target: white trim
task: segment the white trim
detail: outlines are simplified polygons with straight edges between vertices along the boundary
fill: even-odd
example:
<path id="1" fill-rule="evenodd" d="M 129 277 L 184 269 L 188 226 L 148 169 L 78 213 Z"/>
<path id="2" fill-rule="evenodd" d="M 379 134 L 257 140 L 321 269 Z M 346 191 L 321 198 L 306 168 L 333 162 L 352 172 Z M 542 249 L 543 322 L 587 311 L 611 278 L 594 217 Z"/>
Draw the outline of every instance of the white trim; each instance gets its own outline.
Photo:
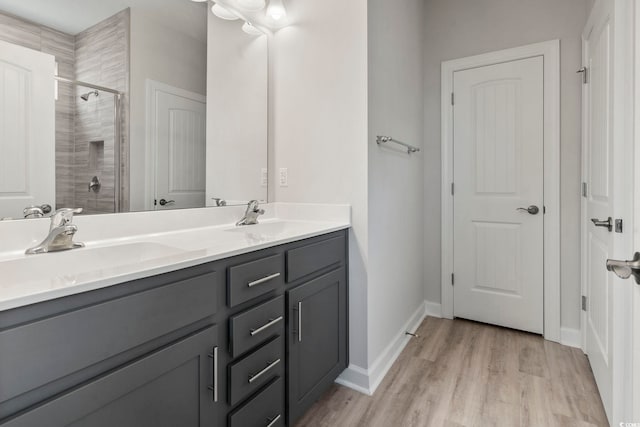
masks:
<path id="1" fill-rule="evenodd" d="M 425 301 L 425 317 L 428 316 L 438 318 L 442 318 L 442 307 L 440 303 L 430 302 L 432 301 Z"/>
<path id="2" fill-rule="evenodd" d="M 577 329 L 571 328 L 561 327 L 560 331 L 561 335 L 560 343 L 566 346 L 574 347 L 576 348 L 583 349 L 582 344 L 582 334 L 581 329 Z"/>
<path id="3" fill-rule="evenodd" d="M 634 146 L 634 116 L 637 101 L 630 94 L 637 94 L 635 84 L 635 71 L 634 44 L 634 31 L 636 15 L 635 0 L 596 0 L 582 36 L 583 46 L 583 58 L 587 57 L 587 45 L 586 40 L 595 26 L 600 25 L 599 17 L 609 13 L 605 8 L 612 8 L 613 34 L 612 114 L 613 148 L 616 163 L 614 167 L 614 207 L 613 218 L 624 218 L 626 230 L 634 230 L 638 225 L 634 223 L 634 157 L 637 153 Z M 605 405 L 605 410 L 612 426 L 622 422 L 634 421 L 633 394 L 632 349 L 632 280 L 627 281 L 615 278 L 613 289 L 613 311 L 609 319 L 613 333 L 611 355 L 612 370 L 611 387 L 611 406 Z M 588 224 L 588 220 L 585 214 L 587 206 L 583 197 L 581 205 L 581 259 L 582 263 L 581 276 L 581 288 L 583 295 L 587 295 L 586 272 L 587 264 L 585 236 Z M 634 251 L 632 233 L 624 232 L 614 241 L 613 258 L 628 259 Z M 583 90 L 583 106 L 582 177 L 584 181 L 589 159 L 586 154 L 586 137 L 588 129 L 588 116 L 585 108 L 588 102 L 588 91 Z M 582 326 L 582 347 L 587 353 L 587 316 L 584 311 L 581 316 Z"/>
<path id="4" fill-rule="evenodd" d="M 156 115 L 157 93 L 160 91 L 185 98 L 197 102 L 206 103 L 206 96 L 150 79 L 146 79 L 145 83 L 146 87 L 145 95 L 146 99 L 145 120 L 145 161 L 144 165 L 145 171 L 144 175 L 145 179 L 144 186 L 144 206 L 145 210 L 154 210 L 153 200 L 155 196 L 156 189 L 155 187 L 157 140 L 155 133 L 156 127 Z"/>
<path id="5" fill-rule="evenodd" d="M 634 146 L 634 112 L 635 100 L 633 96 L 634 84 L 634 7 L 637 0 L 615 0 L 614 23 L 613 106 L 613 132 L 615 157 L 619 159 L 621 167 L 613 167 L 618 174 L 614 179 L 615 197 L 614 205 L 619 205 L 612 215 L 616 218 L 623 218 L 628 231 L 639 225 L 634 223 L 634 187 L 633 183 L 635 167 L 633 160 Z M 634 281 L 618 279 L 614 282 L 612 327 L 613 333 L 613 376 L 612 381 L 613 391 L 612 424 L 618 424 L 631 418 L 633 411 L 632 382 L 632 309 Z M 631 258 L 634 252 L 632 232 L 619 235 L 614 250 L 614 257 L 624 259 Z"/>
<path id="6" fill-rule="evenodd" d="M 632 345 L 630 354 L 632 359 L 631 364 L 632 375 L 630 376 L 632 381 L 630 419 L 635 420 L 640 420 L 640 287 L 635 287 L 632 305 L 632 317 L 631 321 L 632 329 Z M 632 25 L 632 30 L 635 36 L 634 45 L 634 74 L 633 78 L 634 90 L 634 133 L 633 137 L 634 143 L 634 164 L 640 164 L 640 43 L 640 7 L 634 3 L 634 21 Z M 635 175 L 633 181 L 634 207 L 633 206 L 634 214 L 633 218 L 634 224 L 634 246 L 635 250 L 640 250 L 640 233 L 638 220 L 640 217 L 640 170 L 636 168 L 634 171 Z"/>
<path id="7" fill-rule="evenodd" d="M 442 133 L 442 262 L 441 269 L 442 317 L 453 318 L 453 290 L 450 279 L 453 268 L 453 199 L 450 192 L 450 186 L 453 179 L 453 118 L 450 97 L 453 90 L 453 74 L 457 71 L 538 56 L 544 56 L 544 119 L 545 123 L 544 136 L 544 205 L 546 209 L 544 221 L 544 336 L 547 340 L 560 342 L 560 175 L 560 40 L 553 40 L 545 42 L 444 62 L 442 64 L 442 92 L 441 99 L 442 121 L 441 125 Z"/>
<path id="8" fill-rule="evenodd" d="M 369 375 L 366 369 L 356 365 L 350 364 L 346 370 L 334 381 L 339 384 L 364 394 L 371 396 L 372 394 L 369 388 Z"/>
<path id="9" fill-rule="evenodd" d="M 338 378 L 335 382 L 365 394 L 372 396 L 380 384 L 411 338 L 406 332 L 415 333 L 425 317 L 425 302 L 423 302 L 400 330 L 395 337 L 372 364 L 369 369 L 365 369 L 356 365 L 350 365 Z"/>

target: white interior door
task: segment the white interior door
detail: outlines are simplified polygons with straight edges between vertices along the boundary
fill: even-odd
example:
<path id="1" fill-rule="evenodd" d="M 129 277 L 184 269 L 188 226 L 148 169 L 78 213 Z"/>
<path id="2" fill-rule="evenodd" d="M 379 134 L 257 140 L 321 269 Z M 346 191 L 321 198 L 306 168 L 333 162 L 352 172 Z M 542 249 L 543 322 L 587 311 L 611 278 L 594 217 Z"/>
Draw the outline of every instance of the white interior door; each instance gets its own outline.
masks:
<path id="1" fill-rule="evenodd" d="M 631 415 L 633 420 L 640 420 L 640 285 L 636 284 L 633 288 L 632 307 L 632 352 L 632 407 Z M 634 156 L 633 161 L 636 165 L 640 164 L 640 8 L 636 6 L 635 11 L 634 27 L 635 41 L 634 63 L 635 65 L 635 74 L 634 78 L 635 82 L 634 111 Z M 640 251 L 640 207 L 640 168 L 634 168 L 634 201 L 633 205 L 634 211 L 634 240 L 633 244 L 636 251 Z"/>
<path id="2" fill-rule="evenodd" d="M 10 217 L 23 218 L 23 209 L 28 206 L 48 204 L 55 207 L 55 114 L 54 81 L 55 61 L 53 56 L 9 43 L 0 41 L 0 218 Z"/>
<path id="3" fill-rule="evenodd" d="M 544 80 L 543 57 L 539 56 L 455 72 L 454 77 L 455 105 L 453 110 L 454 168 L 455 193 L 454 198 L 454 316 L 539 333 L 543 333 L 543 285 L 544 263 L 543 259 L 544 119 Z"/>
<path id="4" fill-rule="evenodd" d="M 614 233 L 606 227 L 597 227 L 590 219 L 607 220 L 614 216 L 614 173 L 613 104 L 613 39 L 612 2 L 602 0 L 594 9 L 583 38 L 584 48 L 584 61 L 588 69 L 588 82 L 585 86 L 583 100 L 585 126 L 583 148 L 585 158 L 583 164 L 583 177 L 587 187 L 583 205 L 583 271 L 584 289 L 587 300 L 584 329 L 586 337 L 585 347 L 606 412 L 611 420 L 612 408 L 613 348 L 612 320 L 613 316 L 613 291 L 616 279 L 614 275 L 608 273 L 604 267 L 608 258 L 614 258 Z"/>
<path id="5" fill-rule="evenodd" d="M 206 105 L 203 96 L 162 85 L 154 90 L 155 104 L 153 133 L 156 139 L 155 191 L 156 209 L 192 208 L 205 206 L 206 167 L 206 148 L 205 129 Z"/>

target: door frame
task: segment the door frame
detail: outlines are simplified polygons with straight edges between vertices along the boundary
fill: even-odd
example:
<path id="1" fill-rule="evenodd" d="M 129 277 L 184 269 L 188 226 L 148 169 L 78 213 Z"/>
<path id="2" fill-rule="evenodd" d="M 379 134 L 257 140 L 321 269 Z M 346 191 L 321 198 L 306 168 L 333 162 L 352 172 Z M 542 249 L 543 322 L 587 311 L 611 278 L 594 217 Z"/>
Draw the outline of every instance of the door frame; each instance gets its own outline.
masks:
<path id="1" fill-rule="evenodd" d="M 551 40 L 544 42 L 527 45 L 449 61 L 442 62 L 441 128 L 442 178 L 441 255 L 441 295 L 442 315 L 446 318 L 453 318 L 454 294 L 451 282 L 454 254 L 453 212 L 454 200 L 451 193 L 454 167 L 453 148 L 453 109 L 451 98 L 453 91 L 455 72 L 528 58 L 542 56 L 544 60 L 544 204 L 546 211 L 544 218 L 544 310 L 544 339 L 557 342 L 561 342 L 560 323 L 560 174 L 560 40 Z"/>
<path id="2" fill-rule="evenodd" d="M 614 210 L 611 217 L 624 219 L 623 233 L 614 240 L 613 257 L 619 259 L 629 259 L 633 254 L 634 228 L 639 225 L 634 223 L 634 205 L 640 203 L 635 194 L 640 190 L 634 184 L 635 175 L 634 158 L 639 154 L 634 145 L 634 134 L 638 128 L 638 104 L 634 96 L 628 94 L 640 94 L 636 82 L 639 76 L 637 67 L 640 63 L 635 55 L 640 53 L 636 44 L 639 39 L 636 33 L 637 11 L 634 0 L 607 0 L 613 3 L 612 17 L 614 24 L 613 32 L 612 71 L 612 123 L 614 156 L 621 156 L 623 166 L 614 170 Z M 633 377 L 638 375 L 634 370 L 632 353 L 633 347 L 633 280 L 625 280 L 614 278 L 613 301 L 613 312 L 610 319 L 613 333 L 612 346 L 612 405 L 607 415 L 612 425 L 622 422 L 638 421 L 633 419 L 634 401 L 640 400 L 633 392 L 640 393 L 640 387 L 634 387 Z M 582 267 L 581 290 L 583 295 L 587 295 L 585 275 L 586 232 L 587 220 L 585 213 L 585 200 L 583 196 L 581 210 L 581 259 Z M 582 36 L 583 50 L 583 58 L 586 58 L 586 38 L 590 29 L 596 24 L 593 11 L 605 7 L 605 0 L 596 0 Z M 586 311 L 581 314 L 582 346 L 586 352 Z M 584 182 L 587 160 L 585 147 L 586 141 L 583 130 L 583 144 L 582 177 Z M 583 102 L 583 129 L 588 125 L 586 113 Z"/>
<path id="3" fill-rule="evenodd" d="M 633 155 L 624 155 L 621 168 L 615 168 L 614 177 L 614 198 L 620 201 L 614 202 L 613 218 L 622 218 L 624 222 L 623 232 L 614 242 L 613 257 L 619 259 L 629 259 L 633 254 L 634 226 L 634 204 L 640 202 L 633 197 L 639 189 L 634 187 L 635 172 L 634 157 L 639 155 L 634 146 L 634 134 L 637 129 L 637 100 L 628 93 L 639 94 L 635 79 L 639 76 L 637 67 L 640 63 L 636 57 L 638 36 L 635 31 L 637 8 L 633 6 L 636 0 L 610 0 L 613 4 L 613 29 L 612 74 L 613 144 L 614 156 L 618 156 L 622 153 L 633 153 Z M 639 400 L 633 391 L 640 392 L 640 388 L 634 391 L 633 375 L 637 375 L 633 370 L 633 330 L 632 326 L 633 314 L 633 280 L 625 280 L 614 278 L 613 301 L 613 312 L 610 319 L 614 333 L 612 341 L 613 366 L 612 371 L 612 406 L 608 414 L 610 422 L 614 424 L 633 421 L 633 399 Z M 583 295 L 587 295 L 585 272 L 586 235 L 587 219 L 585 215 L 585 198 L 581 197 L 581 261 L 582 267 L 581 290 Z M 589 29 L 596 25 L 593 11 L 605 6 L 603 0 L 596 0 L 582 37 L 584 59 L 586 55 L 586 39 Z M 583 130 L 583 140 L 582 178 L 584 182 L 588 159 L 586 155 L 586 132 Z M 582 346 L 586 352 L 586 311 L 581 314 Z M 583 129 L 586 129 L 588 117 L 583 104 Z M 585 89 L 583 96 L 587 94 Z"/>
<path id="4" fill-rule="evenodd" d="M 640 420 L 640 285 L 633 285 L 635 288 L 632 300 L 632 345 L 630 354 L 632 359 L 631 363 L 632 375 L 630 376 L 632 380 L 631 398 L 629 414 L 631 420 Z M 634 141 L 634 164 L 640 164 L 640 42 L 640 7 L 634 4 L 634 21 L 632 25 L 632 31 L 634 34 L 634 77 L 634 133 L 633 137 Z M 634 167 L 634 178 L 633 182 L 634 200 L 634 244 L 635 250 L 640 250 L 640 231 L 638 228 L 638 219 L 640 219 L 640 170 Z"/>
<path id="5" fill-rule="evenodd" d="M 145 210 L 154 210 L 155 208 L 153 201 L 156 195 L 157 155 L 157 142 L 156 127 L 157 113 L 156 109 L 157 103 L 157 92 L 159 91 L 206 104 L 206 96 L 150 79 L 146 79 L 145 83 L 146 87 L 145 142 L 145 171 L 144 202 Z"/>

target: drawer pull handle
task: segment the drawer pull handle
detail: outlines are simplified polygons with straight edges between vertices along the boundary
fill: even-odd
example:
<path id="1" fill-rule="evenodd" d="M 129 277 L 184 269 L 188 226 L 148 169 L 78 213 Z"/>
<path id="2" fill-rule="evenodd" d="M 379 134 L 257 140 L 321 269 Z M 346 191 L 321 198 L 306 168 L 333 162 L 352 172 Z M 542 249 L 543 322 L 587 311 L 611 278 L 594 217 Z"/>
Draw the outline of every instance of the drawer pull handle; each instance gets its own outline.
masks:
<path id="1" fill-rule="evenodd" d="M 280 414 L 275 417 L 271 419 L 267 418 L 268 423 L 266 427 L 271 427 L 275 425 L 277 421 L 281 418 L 281 416 Z"/>
<path id="2" fill-rule="evenodd" d="M 210 386 L 207 388 L 213 392 L 213 402 L 216 403 L 218 402 L 218 388 L 217 384 L 218 376 L 217 372 L 218 364 L 218 347 L 214 347 L 212 353 L 208 354 L 208 358 L 212 359 L 212 368 L 213 376 L 212 380 L 213 384 Z"/>
<path id="3" fill-rule="evenodd" d="M 302 303 L 301 301 L 297 303 L 298 307 L 298 342 L 302 342 Z"/>
<path id="4" fill-rule="evenodd" d="M 280 276 L 282 274 L 280 273 L 275 273 L 273 274 L 272 274 L 262 278 L 248 283 L 248 287 L 250 288 L 264 283 L 274 279 Z"/>
<path id="5" fill-rule="evenodd" d="M 251 329 L 250 332 L 250 336 L 254 336 L 262 332 L 272 326 L 283 320 L 283 316 L 281 316 L 275 319 L 269 319 L 268 323 L 256 329 Z"/>
<path id="6" fill-rule="evenodd" d="M 250 384 L 257 380 L 263 375 L 282 361 L 278 359 L 273 362 L 267 362 L 268 364 L 265 368 L 256 374 L 254 375 L 250 374 L 248 380 L 249 384 Z"/>

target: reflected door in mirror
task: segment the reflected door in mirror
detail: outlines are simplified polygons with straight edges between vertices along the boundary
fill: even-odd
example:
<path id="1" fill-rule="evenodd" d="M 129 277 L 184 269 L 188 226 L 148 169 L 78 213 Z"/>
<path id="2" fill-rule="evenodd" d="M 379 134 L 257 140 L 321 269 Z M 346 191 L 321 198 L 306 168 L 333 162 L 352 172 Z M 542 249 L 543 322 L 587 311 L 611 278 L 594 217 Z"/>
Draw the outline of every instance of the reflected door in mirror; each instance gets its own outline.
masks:
<path id="1" fill-rule="evenodd" d="M 22 219 L 24 208 L 32 205 L 55 204 L 55 117 L 54 82 L 51 77 L 54 72 L 55 65 L 53 56 L 12 44 L 0 41 L 0 218 L 10 217 Z"/>
<path id="2" fill-rule="evenodd" d="M 157 203 L 154 208 L 159 209 L 192 208 L 205 206 L 205 179 L 206 175 L 205 138 L 205 125 L 206 105 L 204 96 L 157 83 L 152 85 L 153 98 L 152 109 L 152 132 L 155 137 L 156 152 L 155 183 L 156 192 L 155 200 L 166 200 L 172 203 Z"/>

